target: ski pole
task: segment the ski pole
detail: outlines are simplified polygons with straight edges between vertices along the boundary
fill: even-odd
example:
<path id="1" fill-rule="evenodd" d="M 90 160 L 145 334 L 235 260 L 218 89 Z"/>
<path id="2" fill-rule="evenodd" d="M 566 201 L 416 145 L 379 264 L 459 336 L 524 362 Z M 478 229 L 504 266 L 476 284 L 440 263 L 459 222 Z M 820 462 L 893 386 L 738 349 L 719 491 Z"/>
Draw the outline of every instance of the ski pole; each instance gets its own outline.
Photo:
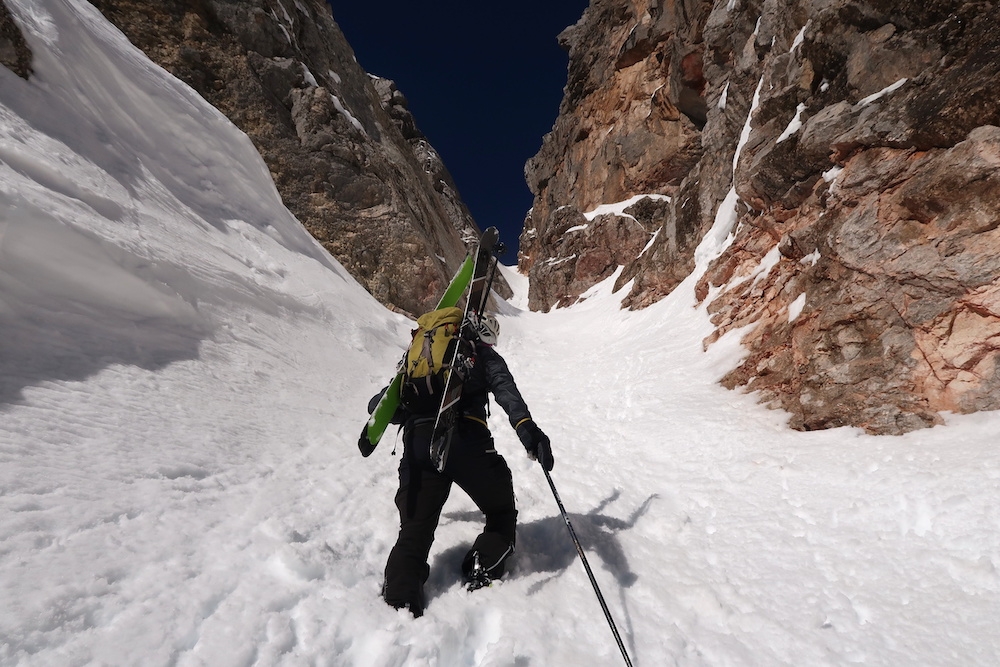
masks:
<path id="1" fill-rule="evenodd" d="M 587 573 L 606 618 L 628 667 L 632 667 L 632 663 L 629 657 L 621 637 L 611 615 L 579 540 L 572 525 L 549 472 L 543 469 L 547 480 L 578 553 Z"/>

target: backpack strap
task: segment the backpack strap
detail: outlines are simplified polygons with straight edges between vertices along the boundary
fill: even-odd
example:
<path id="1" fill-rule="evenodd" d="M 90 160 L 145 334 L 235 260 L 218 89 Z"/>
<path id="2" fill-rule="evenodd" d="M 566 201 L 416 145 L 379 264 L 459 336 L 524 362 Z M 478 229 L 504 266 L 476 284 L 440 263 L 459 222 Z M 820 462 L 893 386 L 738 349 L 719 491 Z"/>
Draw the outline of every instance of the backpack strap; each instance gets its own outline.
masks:
<path id="1" fill-rule="evenodd" d="M 435 372 L 432 350 L 432 339 L 436 331 L 441 325 L 430 329 L 429 329 L 423 334 L 424 338 L 422 350 L 422 354 L 427 360 L 429 367 L 429 373 L 432 374 Z"/>

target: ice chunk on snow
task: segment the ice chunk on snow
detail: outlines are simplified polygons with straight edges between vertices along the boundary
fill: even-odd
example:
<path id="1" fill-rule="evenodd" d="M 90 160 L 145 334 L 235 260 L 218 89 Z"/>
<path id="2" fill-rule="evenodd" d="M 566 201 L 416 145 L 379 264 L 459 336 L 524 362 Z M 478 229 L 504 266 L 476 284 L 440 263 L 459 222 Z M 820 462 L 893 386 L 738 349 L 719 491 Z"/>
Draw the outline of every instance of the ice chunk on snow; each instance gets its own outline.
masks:
<path id="1" fill-rule="evenodd" d="M 802 258 L 800 261 L 801 264 L 808 264 L 814 266 L 820 260 L 821 255 L 818 248 L 811 253 Z"/>
<path id="2" fill-rule="evenodd" d="M 653 194 L 640 194 L 623 201 L 610 204 L 603 204 L 588 212 L 583 214 L 588 221 L 593 221 L 596 217 L 606 214 L 612 214 L 627 217 L 633 217 L 624 213 L 624 210 L 628 208 L 644 198 L 669 201 L 670 197 L 665 195 Z"/>
<path id="3" fill-rule="evenodd" d="M 864 98 L 858 102 L 858 106 L 865 106 L 897 90 L 903 86 L 908 80 L 907 78 L 902 78 L 889 86 L 875 93 Z"/>
<path id="4" fill-rule="evenodd" d="M 343 105 L 337 96 L 330 94 L 331 99 L 336 109 L 347 118 L 350 123 L 363 134 L 367 135 L 367 133 L 361 124 Z"/>
<path id="5" fill-rule="evenodd" d="M 804 291 L 789 305 L 788 312 L 788 321 L 791 322 L 798 318 L 802 311 L 806 302 L 806 295 Z"/>
<path id="6" fill-rule="evenodd" d="M 300 63 L 303 72 L 303 76 L 306 81 L 306 83 L 312 87 L 319 87 L 318 81 L 311 71 L 304 63 Z"/>
<path id="7" fill-rule="evenodd" d="M 797 107 L 795 115 L 786 128 L 776 141 L 776 143 L 781 143 L 797 132 L 802 126 L 801 116 L 807 107 L 804 103 L 800 103 Z"/>
<path id="8" fill-rule="evenodd" d="M 638 256 L 638 257 L 642 257 L 650 248 L 656 240 L 660 231 L 662 227 L 655 230 L 651 237 Z"/>
<path id="9" fill-rule="evenodd" d="M 793 43 L 789 51 L 792 52 L 801 45 L 804 41 L 804 34 L 808 25 L 808 21 L 805 26 L 802 27 L 794 39 Z"/>
<path id="10" fill-rule="evenodd" d="M 780 261 L 782 256 L 777 245 L 763 257 L 752 275 L 754 284 L 758 283 L 768 275 L 773 267 L 777 265 Z"/>

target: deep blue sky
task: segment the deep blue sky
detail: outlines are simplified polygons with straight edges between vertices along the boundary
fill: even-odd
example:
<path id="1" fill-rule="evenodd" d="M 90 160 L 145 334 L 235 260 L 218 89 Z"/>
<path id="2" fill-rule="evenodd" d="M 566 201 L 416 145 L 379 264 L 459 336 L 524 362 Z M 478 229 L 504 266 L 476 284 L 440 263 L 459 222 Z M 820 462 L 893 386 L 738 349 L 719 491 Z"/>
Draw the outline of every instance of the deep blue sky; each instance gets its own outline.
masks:
<path id="1" fill-rule="evenodd" d="M 387 0 L 383 1 L 329 0 L 335 17 L 365 71 L 394 80 L 407 99 L 417 124 L 440 154 L 455 180 L 461 195 L 481 228 L 497 226 L 510 250 L 502 259 L 507 265 L 516 261 L 517 238 L 533 198 L 524 181 L 523 164 L 540 149 L 542 136 L 553 128 L 566 79 L 567 55 L 557 43 L 557 34 L 580 18 L 589 0 L 509 0 L 491 4 L 452 0 Z"/>

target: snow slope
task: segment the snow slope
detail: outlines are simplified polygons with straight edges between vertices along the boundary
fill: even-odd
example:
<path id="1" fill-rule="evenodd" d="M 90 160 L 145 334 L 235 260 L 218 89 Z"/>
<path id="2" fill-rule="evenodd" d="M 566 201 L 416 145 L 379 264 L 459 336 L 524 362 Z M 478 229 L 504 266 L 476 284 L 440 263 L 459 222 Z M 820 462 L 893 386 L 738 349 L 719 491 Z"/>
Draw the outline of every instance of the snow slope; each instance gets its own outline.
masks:
<path id="1" fill-rule="evenodd" d="M 491 419 L 498 445 L 512 467 L 520 511 L 518 551 L 507 580 L 471 595 L 458 586 L 458 561 L 479 530 L 479 514 L 459 490 L 448 501 L 432 556 L 428 614 L 419 620 L 383 605 L 378 596 L 383 563 L 395 537 L 393 433 L 368 460 L 355 447 L 368 399 L 388 377 L 408 338 L 410 322 L 378 306 L 282 207 L 265 167 L 246 137 L 183 85 L 152 64 L 83 0 L 8 0 L 34 51 L 36 76 L 28 84 L 0 67 L 0 601 L 0 665 L 611 665 L 623 662 L 541 472 L 527 460 L 499 409 Z M 556 482 L 635 665 L 992 665 L 1000 662 L 1000 541 L 998 413 L 948 418 L 948 426 L 878 439 L 849 429 L 799 434 L 784 427 L 785 417 L 715 383 L 741 354 L 732 334 L 704 353 L 700 342 L 711 328 L 687 284 L 655 306 L 637 313 L 620 311 L 608 280 L 574 307 L 544 314 L 526 312 L 525 278 L 507 271 L 518 295 L 501 307 L 501 346 L 538 423 L 553 438 Z"/>

